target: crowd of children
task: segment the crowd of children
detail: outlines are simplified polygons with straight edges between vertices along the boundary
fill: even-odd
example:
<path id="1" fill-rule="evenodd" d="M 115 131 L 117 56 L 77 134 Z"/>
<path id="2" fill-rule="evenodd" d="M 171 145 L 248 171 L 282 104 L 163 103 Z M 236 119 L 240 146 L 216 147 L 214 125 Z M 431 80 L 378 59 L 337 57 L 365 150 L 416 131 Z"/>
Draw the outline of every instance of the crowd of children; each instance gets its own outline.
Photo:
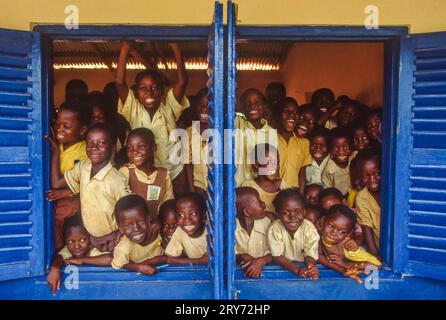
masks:
<path id="1" fill-rule="evenodd" d="M 200 134 L 209 127 L 207 89 L 203 89 L 190 101 L 185 95 L 188 79 L 179 44 L 170 45 L 177 63 L 177 81 L 169 86 L 165 77 L 155 70 L 142 71 L 136 76 L 134 85 L 130 87 L 125 83 L 127 58 L 132 44 L 124 40 L 121 46 L 114 84 L 108 83 L 102 91 L 88 92 L 88 86 L 81 80 L 71 80 L 66 87 L 65 101 L 58 110 L 48 139 L 51 146 L 51 188 L 47 193 L 47 200 L 55 202 L 55 247 L 57 251 L 48 278 L 49 287 L 54 293 L 60 288 L 60 267 L 65 264 L 92 264 L 122 268 L 148 275 L 158 273 L 157 264 L 207 264 L 206 213 L 207 166 L 203 158 L 198 164 L 171 161 L 176 142 L 169 139 L 169 134 L 177 128 L 184 128 L 191 138 L 194 120 L 200 124 Z M 259 90 L 252 88 L 242 93 L 240 100 L 240 111 L 235 118 L 235 129 L 253 132 L 254 136 L 238 135 L 235 140 L 236 170 L 236 257 L 248 277 L 260 277 L 264 265 L 275 263 L 302 277 L 319 278 L 318 262 L 356 279 L 368 263 L 379 266 L 380 196 L 380 166 L 381 114 L 379 109 L 371 109 L 345 96 L 336 99 L 330 89 L 320 89 L 314 92 L 311 103 L 300 106 L 296 100 L 286 96 L 286 88 L 281 83 L 271 83 L 264 94 Z M 207 143 L 201 141 L 203 154 L 207 154 Z"/>
<path id="2" fill-rule="evenodd" d="M 264 264 L 275 263 L 301 277 L 315 279 L 319 276 L 317 262 L 360 282 L 359 274 L 367 272 L 369 266 L 382 267 L 379 255 L 381 164 L 381 108 L 372 109 L 346 96 L 336 98 L 329 88 L 321 88 L 314 92 L 310 103 L 299 106 L 294 98 L 286 96 L 286 89 L 281 83 L 271 83 L 266 89 L 265 95 L 257 89 L 248 89 L 241 95 L 240 104 L 242 113 L 237 114 L 236 125 L 237 129 L 254 132 L 254 137 L 247 138 L 250 134 L 240 135 L 239 140 L 246 139 L 242 145 L 249 151 L 238 150 L 245 161 L 237 166 L 236 183 L 237 209 L 236 250 L 237 260 L 245 270 L 245 276 L 260 277 Z M 267 138 L 275 129 L 277 133 L 277 139 Z"/>

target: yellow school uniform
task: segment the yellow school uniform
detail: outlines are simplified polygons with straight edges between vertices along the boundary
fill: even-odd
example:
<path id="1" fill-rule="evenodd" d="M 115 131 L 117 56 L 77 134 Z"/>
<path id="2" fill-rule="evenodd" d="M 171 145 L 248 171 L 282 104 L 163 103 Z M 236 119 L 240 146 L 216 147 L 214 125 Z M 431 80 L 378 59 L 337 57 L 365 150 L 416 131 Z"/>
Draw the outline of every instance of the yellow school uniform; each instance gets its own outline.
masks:
<path id="1" fill-rule="evenodd" d="M 335 120 L 330 118 L 331 119 L 328 119 L 325 123 L 324 127 L 330 130 L 336 128 L 337 126 L 337 124 Z"/>
<path id="2" fill-rule="evenodd" d="M 367 186 L 359 191 L 356 200 L 356 206 L 357 210 L 358 222 L 361 225 L 367 226 L 371 228 L 378 239 L 379 239 L 380 235 L 380 208 L 377 202 L 367 189 Z"/>
<path id="3" fill-rule="evenodd" d="M 328 162 L 330 157 L 328 156 L 324 159 L 323 159 L 320 165 L 313 158 L 310 165 L 306 167 L 306 183 L 309 184 L 317 184 L 322 185 L 322 180 L 321 175 L 322 177 L 322 172 L 325 168 Z"/>
<path id="4" fill-rule="evenodd" d="M 255 180 L 248 180 L 243 182 L 242 185 L 244 187 L 251 187 L 257 190 L 259 194 L 261 200 L 265 203 L 266 207 L 266 209 L 264 210 L 274 213 L 276 212 L 275 208 L 273 204 L 273 201 L 278 192 L 284 189 L 289 188 L 289 185 L 282 179 L 279 187 L 279 191 L 273 192 L 268 192 L 263 189 L 259 186 Z"/>
<path id="5" fill-rule="evenodd" d="M 189 106 L 189 101 L 185 96 L 180 103 L 175 99 L 172 88 L 167 93 L 164 101 L 160 103 L 159 107 L 152 119 L 144 107 L 134 95 L 131 89 L 129 91 L 128 96 L 124 104 L 119 100 L 118 105 L 118 112 L 123 115 L 130 125 L 132 129 L 142 127 L 150 129 L 154 135 L 157 148 L 155 154 L 154 166 L 166 168 L 170 172 L 170 176 L 172 180 L 180 173 L 183 168 L 181 161 L 177 164 L 169 160 L 169 155 L 177 141 L 169 141 L 169 135 L 176 127 L 176 122 L 180 116 L 183 110 Z"/>
<path id="6" fill-rule="evenodd" d="M 350 178 L 349 165 L 345 168 L 340 167 L 330 158 L 326 166 L 322 172 L 321 178 L 322 182 L 324 188 L 334 187 L 338 189 L 344 196 L 351 190 L 351 183 Z"/>
<path id="7" fill-rule="evenodd" d="M 305 257 L 311 257 L 317 260 L 318 258 L 318 246 L 320 237 L 317 230 L 311 222 L 305 219 L 304 220 L 292 238 L 279 219 L 272 222 L 268 230 L 268 242 L 272 256 L 283 256 L 289 260 L 303 262 Z"/>
<path id="8" fill-rule="evenodd" d="M 289 187 L 299 187 L 299 172 L 301 168 L 307 166 L 311 164 L 311 156 L 309 146 L 309 140 L 305 138 L 298 137 L 293 133 L 288 142 L 280 134 L 278 138 L 279 144 L 278 149 L 280 161 L 280 177 L 285 180 Z"/>
<path id="9" fill-rule="evenodd" d="M 135 175 L 138 180 L 142 183 L 147 184 L 154 184 L 158 173 L 158 171 L 154 172 L 148 176 L 144 171 L 140 170 L 134 164 L 130 164 L 127 166 L 122 166 L 118 171 L 125 177 L 127 184 L 129 180 L 129 168 L 135 169 Z M 170 199 L 174 199 L 174 195 L 173 190 L 172 183 L 169 175 L 166 175 L 164 193 L 159 195 L 159 205 Z"/>
<path id="10" fill-rule="evenodd" d="M 113 211 L 116 203 L 121 197 L 130 193 L 125 177 L 119 173 L 117 169 L 112 166 L 110 162 L 103 168 L 92 178 L 90 179 L 92 164 L 90 160 L 79 161 L 72 170 L 66 172 L 64 176 L 66 182 L 73 193 L 80 193 L 81 211 L 82 219 L 85 227 L 90 234 L 96 237 L 101 237 L 110 233 L 118 229 Z"/>
<path id="11" fill-rule="evenodd" d="M 128 237 L 124 235 L 120 241 L 114 249 L 113 255 L 113 259 L 111 265 L 115 269 L 119 269 L 130 262 L 135 263 L 140 263 L 146 260 L 163 254 L 163 249 L 161 245 L 162 240 L 160 235 L 152 242 L 144 246 L 142 246 L 136 243 L 131 241 Z"/>
<path id="12" fill-rule="evenodd" d="M 256 258 L 262 257 L 268 255 L 270 252 L 267 239 L 267 232 L 268 228 L 271 223 L 268 217 L 264 217 L 263 219 L 255 220 L 250 236 L 246 230 L 241 227 L 238 217 L 236 219 L 235 242 L 235 254 L 248 254 L 253 257 Z"/>
<path id="13" fill-rule="evenodd" d="M 58 253 L 58 255 L 63 256 L 61 257 L 65 260 L 71 258 L 72 256 L 71 252 L 69 251 L 67 246 L 64 246 Z M 95 257 L 103 255 L 109 253 L 107 252 L 102 252 L 92 246 L 88 254 L 88 257 Z"/>
<path id="14" fill-rule="evenodd" d="M 354 208 L 355 206 L 355 202 L 358 192 L 358 190 L 354 188 L 349 192 L 348 197 L 348 203 L 349 207 Z"/>
<path id="15" fill-rule="evenodd" d="M 207 176 L 208 178 L 208 169 L 207 165 L 208 155 L 208 142 L 200 140 L 201 144 L 201 148 L 199 148 L 200 144 L 196 144 L 195 139 L 197 138 L 192 138 L 192 125 L 186 129 L 189 136 L 189 160 L 193 167 L 193 182 L 194 186 L 206 190 L 208 185 Z M 196 134 L 200 134 L 198 130 Z M 193 149 L 197 147 L 197 150 Z M 199 163 L 193 163 L 194 161 Z M 201 134 L 200 138 L 201 140 Z"/>
<path id="16" fill-rule="evenodd" d="M 64 150 L 62 144 L 60 144 L 60 170 L 62 174 L 72 169 L 78 161 L 89 159 L 86 152 L 86 141 L 81 141 L 77 143 Z"/>
<path id="17" fill-rule="evenodd" d="M 349 251 L 344 248 L 342 248 L 344 255 L 344 257 L 348 260 L 356 262 L 367 262 L 373 264 L 377 266 L 381 266 L 381 263 L 377 258 L 366 251 L 360 248 L 359 248 L 355 251 Z M 322 238 L 322 242 L 325 247 L 329 248 L 333 246 L 334 245 L 327 244 Z"/>
<path id="18" fill-rule="evenodd" d="M 196 259 L 200 258 L 207 253 L 207 242 L 206 237 L 207 233 L 206 228 L 201 236 L 197 238 L 193 238 L 188 235 L 181 227 L 177 227 L 172 237 L 165 250 L 166 254 L 173 257 L 179 257 L 184 253 L 188 258 L 192 259 Z"/>
<path id="19" fill-rule="evenodd" d="M 234 156 L 236 169 L 235 178 L 237 187 L 241 185 L 245 180 L 249 180 L 254 178 L 254 175 L 252 171 L 252 165 L 255 161 L 251 157 L 254 147 L 258 144 L 267 143 L 277 148 L 278 144 L 277 131 L 269 126 L 266 120 L 262 119 L 262 126 L 260 129 L 256 129 L 243 115 L 237 113 L 234 124 L 236 130 L 235 135 L 235 149 Z"/>

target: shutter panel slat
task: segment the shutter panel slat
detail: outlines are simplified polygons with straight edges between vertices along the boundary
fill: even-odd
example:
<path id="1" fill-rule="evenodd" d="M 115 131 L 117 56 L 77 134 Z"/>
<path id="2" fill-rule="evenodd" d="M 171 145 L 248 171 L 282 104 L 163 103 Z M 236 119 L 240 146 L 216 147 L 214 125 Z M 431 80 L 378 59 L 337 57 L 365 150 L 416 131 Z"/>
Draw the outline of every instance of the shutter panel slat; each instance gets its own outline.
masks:
<path id="1" fill-rule="evenodd" d="M 410 160 L 408 198 L 407 245 L 408 258 L 406 271 L 413 274 L 438 279 L 446 279 L 446 33 L 436 34 L 418 34 L 406 39 L 410 44 L 407 48 L 413 51 L 413 60 L 404 68 L 410 68 L 412 77 L 412 93 L 407 91 L 399 94 L 412 94 L 412 115 L 410 132 L 412 136 L 410 148 L 407 153 Z"/>
<path id="2" fill-rule="evenodd" d="M 44 274 L 43 216 L 44 216 L 42 181 L 38 181 L 42 176 L 43 165 L 42 160 L 42 108 L 40 86 L 40 35 L 36 33 L 6 30 L 0 30 L 0 281 Z"/>

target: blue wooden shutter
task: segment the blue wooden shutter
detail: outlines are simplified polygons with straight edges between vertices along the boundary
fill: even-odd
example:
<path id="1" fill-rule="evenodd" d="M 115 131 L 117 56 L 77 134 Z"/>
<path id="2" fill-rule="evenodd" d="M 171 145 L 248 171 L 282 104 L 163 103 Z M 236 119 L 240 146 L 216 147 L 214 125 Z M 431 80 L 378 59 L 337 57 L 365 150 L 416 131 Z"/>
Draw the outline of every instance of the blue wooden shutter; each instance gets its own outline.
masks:
<path id="1" fill-rule="evenodd" d="M 226 219 L 226 265 L 227 298 L 232 299 L 236 298 L 235 277 L 236 266 L 234 244 L 235 246 L 234 237 L 236 225 L 235 192 L 235 174 L 234 155 L 233 152 L 229 163 L 225 165 L 225 183 L 226 201 L 225 205 Z M 227 36 L 227 52 L 226 57 L 227 61 L 226 68 L 227 90 L 227 107 L 225 111 L 225 128 L 233 129 L 234 125 L 236 102 L 236 50 L 236 6 L 232 1 L 228 1 L 227 6 L 227 23 L 228 27 Z M 235 139 L 231 134 L 232 144 L 225 144 L 235 146 Z"/>
<path id="2" fill-rule="evenodd" d="M 215 158 L 219 159 L 219 163 L 213 163 L 209 165 L 208 176 L 209 181 L 207 194 L 208 220 L 207 226 L 208 236 L 208 260 L 213 283 L 215 299 L 221 299 L 224 293 L 223 264 L 224 260 L 223 249 L 223 231 L 224 227 L 223 212 L 224 189 L 223 186 L 223 149 L 221 144 L 212 144 L 213 154 Z M 208 68 L 209 118 L 210 126 L 223 138 L 223 89 L 223 23 L 222 4 L 217 1 L 215 3 L 214 21 L 211 27 L 208 40 Z"/>
<path id="3" fill-rule="evenodd" d="M 43 202 L 42 127 L 40 34 L 36 33 L 1 29 L 0 34 L 0 280 L 6 280 L 33 276 L 43 274 L 44 270 L 43 215 Z"/>
<path id="4" fill-rule="evenodd" d="M 396 201 L 395 210 L 401 212 L 395 224 L 396 242 L 397 249 L 394 253 L 397 269 L 405 273 L 437 279 L 446 280 L 446 33 L 434 33 L 414 35 L 402 40 L 401 51 L 402 55 L 400 77 L 398 139 L 397 152 Z"/>

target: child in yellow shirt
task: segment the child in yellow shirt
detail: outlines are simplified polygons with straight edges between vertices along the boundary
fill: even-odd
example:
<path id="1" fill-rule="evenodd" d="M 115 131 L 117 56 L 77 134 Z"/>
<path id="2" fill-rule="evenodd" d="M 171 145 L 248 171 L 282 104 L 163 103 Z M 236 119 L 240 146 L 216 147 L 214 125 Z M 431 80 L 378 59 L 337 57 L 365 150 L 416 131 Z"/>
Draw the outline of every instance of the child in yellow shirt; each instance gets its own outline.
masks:
<path id="1" fill-rule="evenodd" d="M 306 184 L 318 184 L 322 185 L 322 177 L 321 179 L 322 172 L 325 168 L 329 160 L 329 137 L 330 133 L 327 129 L 318 127 L 310 134 L 309 138 L 311 159 L 311 163 L 306 168 Z"/>
<path id="2" fill-rule="evenodd" d="M 279 177 L 280 166 L 279 163 L 279 155 L 276 148 L 268 144 L 261 144 L 254 147 L 252 156 L 255 160 L 255 164 L 253 164 L 253 171 L 256 177 L 252 180 L 246 180 L 241 186 L 254 188 L 259 193 L 260 199 L 266 204 L 266 211 L 269 217 L 275 218 L 275 213 L 276 211 L 273 204 L 273 200 L 279 191 L 287 188 L 288 186 L 284 180 Z"/>
<path id="3" fill-rule="evenodd" d="M 363 188 L 362 181 L 360 174 L 359 175 L 358 157 L 356 157 L 351 160 L 349 168 L 352 188 L 348 195 L 347 200 L 348 198 L 348 206 L 351 208 L 355 208 L 356 206 L 355 204 L 357 195 L 359 191 Z M 360 151 L 359 154 L 361 153 Z"/>
<path id="4" fill-rule="evenodd" d="M 242 263 L 241 266 L 245 271 L 244 275 L 250 277 L 256 278 L 260 277 L 264 266 L 272 262 L 267 240 L 267 230 L 271 222 L 269 218 L 265 216 L 265 205 L 260 198 L 258 193 L 254 188 L 248 187 L 240 187 L 236 189 L 236 212 L 237 210 L 235 237 L 235 251 L 237 263 Z"/>
<path id="5" fill-rule="evenodd" d="M 313 224 L 304 218 L 305 214 L 304 200 L 297 188 L 289 188 L 279 192 L 274 201 L 275 206 L 279 215 L 279 219 L 272 222 L 268 230 L 268 242 L 273 260 L 273 262 L 301 277 L 305 278 L 308 276 L 312 279 L 317 279 L 319 276 L 319 271 L 316 264 L 318 257 L 318 248 L 319 236 L 317 231 Z M 298 262 L 305 262 L 306 267 L 302 268 L 295 264 L 296 260 Z"/>
<path id="6" fill-rule="evenodd" d="M 199 195 L 195 193 L 187 193 L 176 200 L 176 210 L 178 226 L 172 236 L 165 250 L 168 264 L 206 264 L 208 260 L 205 222 L 206 220 L 206 205 L 204 199 Z"/>
<path id="7" fill-rule="evenodd" d="M 166 248 L 178 226 L 177 218 L 176 213 L 176 199 L 170 199 L 165 202 L 161 205 L 159 210 L 158 219 L 161 225 L 161 229 L 162 245 L 164 249 Z"/>
<path id="8" fill-rule="evenodd" d="M 369 252 L 375 256 L 379 256 L 380 219 L 380 198 L 381 176 L 381 159 L 379 151 L 374 149 L 370 149 L 360 154 L 359 163 L 359 169 L 363 184 L 365 187 L 359 191 L 356 200 L 356 205 L 359 224 L 362 226 L 364 232 L 364 236 Z"/>
<path id="9" fill-rule="evenodd" d="M 319 113 L 318 118 L 318 123 L 317 121 L 319 127 L 324 127 L 328 129 L 332 129 L 336 127 L 336 123 L 335 114 L 337 110 L 335 102 L 335 96 L 332 90 L 328 88 L 320 88 L 313 92 L 311 99 L 311 103 Z"/>
<path id="10" fill-rule="evenodd" d="M 131 131 L 127 139 L 127 155 L 130 162 L 119 169 L 119 172 L 124 175 L 132 192 L 137 194 L 145 199 L 149 210 L 149 214 L 154 217 L 158 214 L 159 206 L 167 200 L 174 198 L 172 185 L 168 171 L 164 168 L 158 168 L 154 166 L 154 154 L 156 150 L 155 138 L 152 132 L 146 128 L 138 128 Z"/>
<path id="11" fill-rule="evenodd" d="M 343 197 L 341 193 L 338 189 L 334 188 L 328 188 L 320 192 L 319 198 L 319 203 L 325 212 L 328 212 L 332 206 L 337 205 L 341 205 L 348 206 L 348 203 L 345 197 Z M 363 241 L 363 230 L 360 224 L 357 223 L 354 228 L 352 235 L 352 240 L 354 240 L 358 245 L 362 245 Z M 347 250 L 352 248 L 356 245 L 349 242 L 345 243 Z"/>
<path id="12" fill-rule="evenodd" d="M 78 265 L 83 264 L 99 265 L 104 266 L 109 266 L 113 256 L 109 253 L 100 252 L 92 246 L 89 239 L 89 234 L 83 225 L 81 216 L 77 214 L 66 219 L 63 230 L 64 238 L 66 246 L 54 257 L 50 271 L 47 278 L 48 285 L 54 295 L 60 289 L 61 279 L 61 273 L 60 269 L 63 264 L 74 264 Z"/>
<path id="13" fill-rule="evenodd" d="M 278 124 L 278 139 L 279 144 L 278 148 L 280 157 L 280 176 L 286 183 L 290 187 L 300 187 L 302 195 L 304 193 L 306 177 L 305 167 L 311 164 L 311 157 L 310 153 L 309 142 L 306 138 L 298 137 L 295 133 L 297 123 L 298 105 L 295 99 L 288 97 L 286 97 L 279 113 L 280 116 Z"/>
<path id="14" fill-rule="evenodd" d="M 190 163 L 185 165 L 187 179 L 190 185 L 188 189 L 198 193 L 204 197 L 206 196 L 206 191 L 208 184 L 207 178 L 208 176 L 207 158 L 208 152 L 208 142 L 201 140 L 203 132 L 209 128 L 208 115 L 209 117 L 208 98 L 208 88 L 203 88 L 197 93 L 195 105 L 193 105 L 195 117 L 198 121 L 192 122 L 192 126 L 187 127 L 186 131 L 187 131 L 189 137 L 190 159 Z M 199 125 L 199 130 L 195 130 L 197 125 Z"/>
<path id="15" fill-rule="evenodd" d="M 351 185 L 349 168 L 352 152 L 352 143 L 350 134 L 344 129 L 337 128 L 332 130 L 331 129 L 330 144 L 330 151 L 331 153 L 330 158 L 326 166 L 322 172 L 322 183 L 324 188 L 335 187 L 345 196 L 351 189 Z"/>
<path id="16" fill-rule="evenodd" d="M 316 127 L 317 117 L 317 111 L 311 103 L 306 103 L 308 104 L 301 105 L 298 110 L 297 123 L 295 130 L 296 136 L 304 138 L 308 138 Z"/>
<path id="17" fill-rule="evenodd" d="M 157 147 L 155 154 L 154 165 L 169 170 L 175 196 L 180 195 L 188 191 L 187 177 L 184 171 L 182 162 L 174 163 L 169 157 L 177 141 L 169 139 L 170 133 L 176 128 L 176 122 L 179 118 L 183 110 L 189 106 L 189 102 L 185 96 L 185 93 L 188 81 L 188 77 L 180 48 L 178 44 L 170 44 L 177 63 L 177 80 L 172 89 L 168 90 L 166 95 L 164 87 L 165 81 L 162 75 L 156 71 L 152 70 L 146 70 L 139 73 L 135 78 L 136 90 L 136 95 L 128 87 L 125 81 L 126 65 L 127 57 L 131 47 L 130 42 L 123 41 L 121 45 L 120 53 L 116 72 L 115 81 L 119 96 L 118 108 L 118 112 L 123 115 L 130 124 L 132 129 L 142 127 L 150 129 L 154 134 Z"/>
<path id="18" fill-rule="evenodd" d="M 94 247 L 103 252 L 112 252 L 117 240 L 119 232 L 113 212 L 114 206 L 119 199 L 130 192 L 124 176 L 118 172 L 118 170 L 111 165 L 110 160 L 112 154 L 115 148 L 115 143 L 116 137 L 114 137 L 111 130 L 104 124 L 98 124 L 89 128 L 86 139 L 88 159 L 78 162 L 72 170 L 68 171 L 62 176 L 59 169 L 59 145 L 55 139 L 49 138 L 52 150 L 51 155 L 51 188 L 65 188 L 69 187 L 74 194 L 80 193 L 81 211 L 83 223 L 90 235 L 90 241 Z"/>
<path id="19" fill-rule="evenodd" d="M 91 113 L 83 103 L 79 102 L 64 102 L 58 111 L 55 124 L 53 128 L 54 138 L 59 142 L 60 164 L 60 173 L 63 174 L 73 168 L 77 162 L 87 159 L 86 148 L 84 137 L 91 118 Z M 62 189 L 51 189 L 47 194 L 48 201 L 56 201 L 55 208 L 55 244 L 56 250 L 60 250 L 64 246 L 63 237 L 63 226 L 66 219 L 79 212 L 80 208 L 79 196 L 74 195 L 67 187 Z"/>
<path id="20" fill-rule="evenodd" d="M 350 249 L 346 249 L 345 244 L 347 241 L 352 242 L 351 237 L 356 221 L 356 214 L 349 208 L 342 205 L 333 205 L 330 209 L 325 217 L 322 218 L 322 235 L 319 248 L 319 262 L 326 266 L 361 282 L 358 277 L 364 270 L 367 264 L 371 264 L 380 267 L 381 263 L 376 257 L 359 248 L 357 244 Z"/>
<path id="21" fill-rule="evenodd" d="M 269 126 L 267 122 L 263 117 L 266 100 L 262 92 L 254 88 L 250 88 L 243 92 L 240 98 L 240 103 L 243 114 L 237 113 L 234 124 L 236 130 L 235 135 L 235 143 L 234 156 L 236 169 L 235 178 L 237 187 L 242 185 L 243 182 L 254 178 L 251 165 L 255 162 L 251 157 L 252 151 L 256 144 L 267 143 L 277 147 L 277 132 Z"/>
<path id="22" fill-rule="evenodd" d="M 163 249 L 161 245 L 162 240 L 159 233 L 160 229 L 160 225 L 156 222 L 156 218 L 150 215 L 148 209 L 146 202 L 143 198 L 135 194 L 131 194 L 121 198 L 116 204 L 114 214 L 120 231 L 122 236 L 119 242 L 115 247 L 113 253 L 112 267 L 116 269 L 124 268 L 133 271 L 147 275 L 153 275 L 158 271 L 155 266 L 157 264 L 166 263 L 166 258 L 163 254 Z"/>

